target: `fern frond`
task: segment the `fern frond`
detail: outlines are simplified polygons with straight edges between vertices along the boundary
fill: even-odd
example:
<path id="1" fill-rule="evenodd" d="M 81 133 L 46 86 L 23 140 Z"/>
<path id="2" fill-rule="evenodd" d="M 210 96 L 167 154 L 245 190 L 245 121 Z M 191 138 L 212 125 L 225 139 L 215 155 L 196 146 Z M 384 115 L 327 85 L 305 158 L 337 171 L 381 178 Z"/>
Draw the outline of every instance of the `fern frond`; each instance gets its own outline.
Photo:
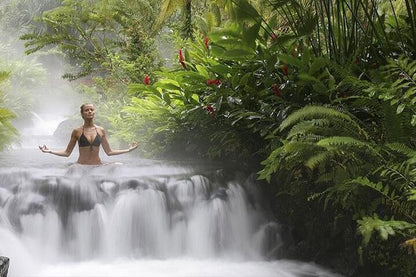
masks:
<path id="1" fill-rule="evenodd" d="M 398 191 L 393 185 L 385 184 L 381 182 L 375 183 L 371 181 L 365 177 L 359 177 L 350 181 L 371 189 L 377 192 L 381 195 L 383 199 L 382 203 L 387 207 L 393 212 L 405 218 L 410 222 L 416 223 L 415 215 L 416 215 L 415 207 L 414 203 L 403 198 L 400 192 L 400 187 Z"/>
<path id="2" fill-rule="evenodd" d="M 291 139 L 295 137 L 303 137 L 308 133 L 321 133 L 325 128 L 329 126 L 329 122 L 330 123 L 328 119 L 314 119 L 310 120 L 302 121 L 292 127 L 287 136 L 287 139 Z"/>
<path id="3" fill-rule="evenodd" d="M 281 156 L 284 149 L 283 147 L 279 147 L 275 149 L 274 149 L 266 159 L 260 164 L 264 165 L 264 168 L 260 171 L 258 173 L 258 179 L 260 180 L 264 179 L 268 182 L 270 182 L 271 178 L 271 177 L 277 170 L 279 166 L 279 161 L 278 157 Z"/>
<path id="4" fill-rule="evenodd" d="M 370 143 L 358 140 L 351 137 L 347 137 L 333 136 L 334 137 L 330 137 L 320 140 L 316 145 L 324 147 L 328 149 L 336 149 L 340 150 L 341 149 L 354 151 L 354 149 L 361 148 L 363 148 L 367 150 L 373 155 L 382 158 L 378 152 Z"/>
<path id="5" fill-rule="evenodd" d="M 405 221 L 401 221 L 391 220 L 387 221 L 379 219 L 377 215 L 371 216 L 373 217 L 367 216 L 357 221 L 358 225 L 358 230 L 363 237 L 363 244 L 366 245 L 368 244 L 372 236 L 373 232 L 378 232 L 379 236 L 384 240 L 388 240 L 388 236 L 393 236 L 397 234 L 397 232 L 405 230 L 410 230 L 414 231 L 416 229 L 416 225 Z"/>
<path id="6" fill-rule="evenodd" d="M 306 120 L 319 119 L 325 119 L 336 122 L 342 122 L 345 128 L 354 130 L 365 137 L 367 137 L 366 133 L 361 129 L 358 123 L 347 114 L 336 110 L 335 109 L 322 106 L 311 106 L 306 106 L 294 112 L 287 117 L 282 123 L 279 128 L 281 132 L 282 131 L 298 123 Z"/>
<path id="7" fill-rule="evenodd" d="M 327 151 L 323 152 L 321 152 L 311 157 L 305 162 L 305 166 L 309 167 L 310 169 L 314 169 L 323 164 L 327 164 L 329 159 L 333 158 L 334 154 L 334 153 Z"/>
<path id="8" fill-rule="evenodd" d="M 413 149 L 402 143 L 389 143 L 385 145 L 387 148 L 393 151 L 408 157 L 409 158 L 416 156 L 416 151 Z"/>

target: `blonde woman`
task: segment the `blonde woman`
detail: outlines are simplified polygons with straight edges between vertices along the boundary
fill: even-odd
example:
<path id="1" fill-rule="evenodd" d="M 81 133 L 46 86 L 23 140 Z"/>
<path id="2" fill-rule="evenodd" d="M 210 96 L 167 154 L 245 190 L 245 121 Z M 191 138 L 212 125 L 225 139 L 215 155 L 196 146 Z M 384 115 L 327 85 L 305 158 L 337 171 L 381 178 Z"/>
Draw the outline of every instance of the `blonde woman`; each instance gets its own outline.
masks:
<path id="1" fill-rule="evenodd" d="M 138 147 L 138 143 L 134 142 L 128 149 L 120 150 L 112 150 L 108 142 L 106 132 L 104 128 L 93 124 L 95 112 L 94 105 L 89 103 L 81 105 L 80 109 L 81 115 L 84 121 L 83 125 L 74 129 L 72 132 L 70 140 L 65 150 L 57 151 L 50 150 L 46 145 L 40 146 L 39 147 L 42 152 L 56 155 L 66 157 L 70 156 L 75 146 L 76 142 L 78 142 L 79 148 L 79 157 L 77 162 L 80 164 L 91 165 L 97 165 L 102 164 L 99 154 L 100 145 L 102 145 L 104 152 L 109 156 L 123 154 L 132 151 Z"/>

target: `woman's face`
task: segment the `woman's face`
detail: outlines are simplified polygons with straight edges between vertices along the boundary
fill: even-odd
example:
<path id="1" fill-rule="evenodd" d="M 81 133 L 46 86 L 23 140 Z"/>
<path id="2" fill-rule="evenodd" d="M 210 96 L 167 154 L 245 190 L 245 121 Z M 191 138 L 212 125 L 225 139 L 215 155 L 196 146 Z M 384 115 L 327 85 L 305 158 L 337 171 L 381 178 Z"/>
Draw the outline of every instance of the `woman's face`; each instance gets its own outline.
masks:
<path id="1" fill-rule="evenodd" d="M 82 114 L 81 114 L 83 119 L 90 119 L 94 118 L 95 110 L 93 105 L 92 104 L 88 104 L 84 106 L 82 110 Z"/>

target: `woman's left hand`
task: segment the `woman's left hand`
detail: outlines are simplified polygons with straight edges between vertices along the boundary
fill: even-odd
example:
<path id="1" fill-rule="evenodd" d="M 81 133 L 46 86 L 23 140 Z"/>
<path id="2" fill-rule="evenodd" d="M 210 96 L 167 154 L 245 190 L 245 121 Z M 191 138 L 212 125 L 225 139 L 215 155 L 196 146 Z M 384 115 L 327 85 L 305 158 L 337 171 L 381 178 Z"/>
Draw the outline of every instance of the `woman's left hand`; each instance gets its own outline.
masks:
<path id="1" fill-rule="evenodd" d="M 138 142 L 133 142 L 131 146 L 130 146 L 128 150 L 130 151 L 128 152 L 132 151 L 138 147 Z"/>

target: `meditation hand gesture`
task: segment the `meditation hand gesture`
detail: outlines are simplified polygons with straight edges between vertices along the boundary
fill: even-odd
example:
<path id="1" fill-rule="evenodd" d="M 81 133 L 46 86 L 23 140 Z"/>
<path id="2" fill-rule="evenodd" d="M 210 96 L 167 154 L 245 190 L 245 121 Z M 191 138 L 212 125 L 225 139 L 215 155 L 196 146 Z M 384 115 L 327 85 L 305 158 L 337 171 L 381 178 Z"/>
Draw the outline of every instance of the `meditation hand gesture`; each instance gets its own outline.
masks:
<path id="1" fill-rule="evenodd" d="M 51 153 L 51 150 L 45 145 L 41 146 L 39 146 L 39 148 L 42 152 L 47 153 Z"/>
<path id="2" fill-rule="evenodd" d="M 138 142 L 133 142 L 129 148 L 128 150 L 129 152 L 132 151 L 138 147 Z"/>

